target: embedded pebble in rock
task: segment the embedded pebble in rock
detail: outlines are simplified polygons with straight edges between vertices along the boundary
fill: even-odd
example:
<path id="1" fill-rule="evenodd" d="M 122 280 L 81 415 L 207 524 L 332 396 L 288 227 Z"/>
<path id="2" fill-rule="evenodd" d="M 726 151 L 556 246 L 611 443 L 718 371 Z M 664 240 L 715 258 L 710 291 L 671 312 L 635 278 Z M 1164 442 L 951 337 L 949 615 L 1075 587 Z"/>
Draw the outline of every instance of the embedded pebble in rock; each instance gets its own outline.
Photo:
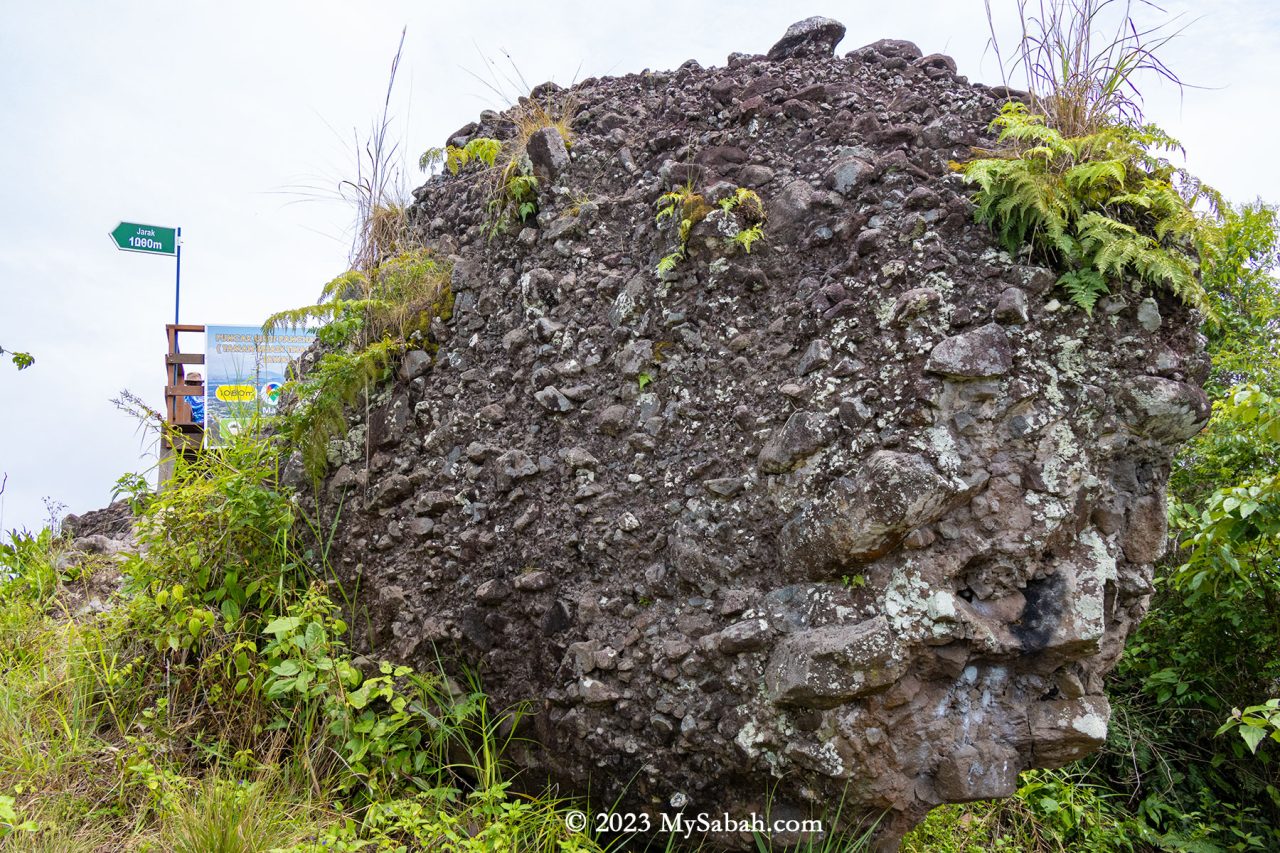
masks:
<path id="1" fill-rule="evenodd" d="M 571 105 L 572 146 L 554 130 L 534 133 L 528 155 L 539 177 L 537 214 L 490 237 L 484 228 L 490 185 L 474 170 L 432 176 L 415 193 L 408 220 L 453 271 L 454 313 L 367 403 L 349 409 L 350 435 L 331 444 L 328 481 L 298 498 L 332 537 L 331 561 L 369 619 L 353 619 L 361 652 L 430 668 L 437 656 L 480 672 L 494 708 L 529 702 L 518 733 L 519 782 L 637 810 L 743 814 L 765 810 L 820 814 L 838 802 L 845 822 L 874 821 L 888 845 L 939 803 L 1010 795 L 1021 769 L 1063 765 L 1100 747 L 1109 718 L 1102 682 L 1149 603 L 1152 565 L 1164 549 L 1164 493 L 1173 451 L 1209 417 L 1196 317 L 1168 295 L 1118 287 L 1090 318 L 1053 290 L 1057 273 L 1009 257 L 974 219 L 965 188 L 946 165 L 993 141 L 986 129 L 1004 99 L 908 41 L 880 40 L 835 56 L 843 26 L 813 18 L 794 26 L 767 56 L 735 54 L 726 66 L 592 78 L 544 97 Z M 676 248 L 678 222 L 654 221 L 658 197 L 688 183 L 714 211 L 691 231 L 687 256 L 660 277 L 657 262 Z M 740 223 L 714 203 L 750 186 L 767 212 L 763 238 L 748 253 L 731 241 Z M 508 118 L 488 112 L 458 137 L 512 135 Z M 722 847 L 752 850 L 751 838 L 721 836 Z"/>

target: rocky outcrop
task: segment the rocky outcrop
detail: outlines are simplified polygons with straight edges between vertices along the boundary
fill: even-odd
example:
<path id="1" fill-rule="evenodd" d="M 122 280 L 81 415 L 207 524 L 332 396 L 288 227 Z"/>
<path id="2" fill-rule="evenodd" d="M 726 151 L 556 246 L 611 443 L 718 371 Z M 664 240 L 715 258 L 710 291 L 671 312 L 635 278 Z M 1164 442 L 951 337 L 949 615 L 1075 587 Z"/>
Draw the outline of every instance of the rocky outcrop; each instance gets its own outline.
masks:
<path id="1" fill-rule="evenodd" d="M 453 321 L 434 330 L 435 356 L 411 352 L 395 381 L 352 415 L 350 436 L 334 443 L 320 514 L 337 525 L 331 558 L 369 616 L 363 643 L 380 654 L 428 666 L 437 656 L 476 668 L 496 703 L 529 702 L 521 780 L 653 812 L 763 812 L 821 811 L 842 802 L 845 821 L 877 820 L 889 841 L 937 803 L 1010 795 L 1022 768 L 1064 764 L 1100 746 L 1109 719 L 1102 681 L 1147 605 L 1153 567 L 1164 546 L 1163 491 L 1173 449 L 1204 424 L 1203 355 L 1194 317 L 1174 301 L 1119 291 L 1088 316 L 1054 298 L 1054 274 L 998 251 L 947 165 L 981 142 L 999 103 L 990 90 L 957 77 L 954 62 L 891 39 L 833 56 L 840 25 L 813 19 L 794 26 L 768 56 L 732 55 L 727 66 L 584 80 L 571 91 L 573 140 L 547 133 L 528 152 L 542 179 L 537 217 L 488 239 L 482 228 L 492 185 L 466 173 L 431 178 L 409 212 L 423 239 L 452 261 Z M 749 187 L 767 210 L 764 241 L 744 252 L 732 216 L 711 216 L 691 229 L 688 256 L 663 276 L 654 267 L 677 243 L 672 226 L 654 222 L 658 195 L 683 185 L 714 202 Z M 453 138 L 514 135 L 509 119 L 487 112 Z"/>

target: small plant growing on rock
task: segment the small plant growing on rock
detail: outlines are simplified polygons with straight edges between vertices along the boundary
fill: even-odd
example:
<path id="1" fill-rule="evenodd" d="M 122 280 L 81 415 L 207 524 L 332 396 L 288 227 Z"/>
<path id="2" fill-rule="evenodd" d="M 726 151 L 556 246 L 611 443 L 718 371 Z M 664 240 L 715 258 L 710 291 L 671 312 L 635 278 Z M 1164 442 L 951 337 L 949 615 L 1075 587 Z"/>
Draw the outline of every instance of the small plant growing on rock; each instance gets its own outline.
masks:
<path id="1" fill-rule="evenodd" d="M 442 163 L 453 176 L 473 163 L 483 166 L 492 185 L 488 193 L 488 232 L 491 237 L 510 220 L 525 222 L 538 213 L 539 206 L 537 200 L 538 181 L 523 150 L 509 157 L 499 166 L 499 158 L 508 147 L 496 139 L 484 137 L 470 139 L 463 147 L 449 145 L 442 149 L 428 149 L 419 163 L 425 170 Z"/>
<path id="2" fill-rule="evenodd" d="M 539 207 L 537 195 L 539 184 L 528 155 L 530 138 L 541 129 L 554 128 L 568 149 L 572 147 L 574 136 L 570 123 L 577 106 L 570 98 L 556 98 L 554 91 L 543 98 L 521 97 L 507 115 L 515 132 L 505 142 L 488 137 L 474 137 L 461 146 L 450 145 L 429 149 L 420 158 L 419 165 L 425 172 L 442 164 L 453 176 L 474 163 L 484 167 L 483 179 L 489 183 L 487 232 L 491 238 L 511 222 L 526 223 L 537 214 Z"/>
<path id="3" fill-rule="evenodd" d="M 1130 4 L 1107 0 L 1043 0 L 1036 8 L 1026 0 L 1016 0 L 1022 34 L 1010 62 L 1004 62 L 988 4 L 991 41 L 1004 72 L 1023 75 L 1028 91 L 1007 102 L 991 125 L 1002 147 L 994 151 L 977 149 L 978 158 L 952 166 L 976 187 L 977 220 L 990 226 L 1011 254 L 1026 247 L 1036 260 L 1056 268 L 1072 302 L 1089 313 L 1114 284 L 1125 279 L 1167 289 L 1187 303 L 1211 314 L 1209 302 L 1199 279 L 1199 259 L 1220 237 L 1221 196 L 1185 171 L 1172 165 L 1162 154 L 1182 147 L 1156 126 L 1143 123 L 1135 76 L 1148 71 L 1181 86 L 1182 82 L 1155 53 L 1179 33 L 1161 34 L 1164 26 L 1138 27 Z M 1197 202 L 1208 202 L 1209 216 L 1195 211 Z M 1114 18 L 1115 31 L 1107 35 L 1107 19 Z"/>
<path id="4" fill-rule="evenodd" d="M 659 260 L 656 270 L 660 277 L 669 274 L 687 255 L 691 230 L 718 209 L 726 217 L 730 217 L 732 222 L 731 235 L 726 238 L 729 245 L 741 247 L 748 255 L 753 245 L 764 237 L 764 206 L 759 196 L 752 190 L 740 187 L 720 200 L 715 208 L 709 205 L 703 195 L 695 192 L 691 182 L 681 188 L 663 193 L 656 202 L 658 210 L 654 220 L 660 225 L 667 220 L 679 220 L 677 232 L 678 246 Z"/>

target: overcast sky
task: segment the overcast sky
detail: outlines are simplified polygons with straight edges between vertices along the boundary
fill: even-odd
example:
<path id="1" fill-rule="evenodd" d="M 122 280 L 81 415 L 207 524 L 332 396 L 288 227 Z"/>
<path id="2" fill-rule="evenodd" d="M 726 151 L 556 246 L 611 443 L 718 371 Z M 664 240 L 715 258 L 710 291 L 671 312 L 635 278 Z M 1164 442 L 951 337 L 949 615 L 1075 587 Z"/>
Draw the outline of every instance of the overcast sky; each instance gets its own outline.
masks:
<path id="1" fill-rule="evenodd" d="M 765 52 L 792 21 L 817 13 L 837 18 L 849 28 L 840 53 L 883 37 L 911 39 L 925 51 L 950 53 L 970 80 L 999 83 L 981 0 L 817 3 L 711 2 L 515 2 L 457 3 L 215 2 L 182 4 L 5 0 L 0 43 L 0 347 L 32 351 L 37 364 L 23 373 L 0 364 L 0 476 L 9 475 L 0 510 L 0 529 L 40 527 L 46 495 L 78 512 L 105 505 L 119 475 L 151 466 L 137 425 L 108 402 L 125 388 L 162 407 L 164 324 L 173 318 L 174 260 L 116 251 L 107 234 L 121 220 L 183 228 L 182 320 L 195 323 L 257 324 L 271 312 L 313 301 L 322 285 L 345 268 L 352 211 L 337 198 L 338 183 L 354 172 L 353 131 L 365 131 L 381 108 L 390 64 L 402 26 L 408 33 L 393 104 L 409 182 L 418 179 L 417 156 L 485 109 L 505 106 L 476 76 L 508 52 L 529 84 L 675 67 L 691 57 L 706 66 L 723 65 L 729 52 Z M 1186 81 L 1216 88 L 1184 92 L 1150 81 L 1146 114 L 1186 143 L 1191 169 L 1235 199 L 1280 201 L 1280 173 L 1275 164 L 1277 81 L 1280 77 L 1280 10 L 1267 0 L 1207 0 L 1168 6 L 1197 20 L 1164 56 Z M 1013 0 L 992 0 L 1002 26 L 1012 26 Z"/>

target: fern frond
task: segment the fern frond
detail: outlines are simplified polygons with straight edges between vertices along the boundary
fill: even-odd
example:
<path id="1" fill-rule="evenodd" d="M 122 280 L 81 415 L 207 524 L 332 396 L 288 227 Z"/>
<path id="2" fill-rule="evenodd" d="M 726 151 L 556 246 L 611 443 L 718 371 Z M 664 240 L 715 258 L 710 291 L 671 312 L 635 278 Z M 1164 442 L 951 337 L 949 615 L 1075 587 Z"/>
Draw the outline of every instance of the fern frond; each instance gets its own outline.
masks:
<path id="1" fill-rule="evenodd" d="M 1086 314 L 1091 316 L 1094 307 L 1101 296 L 1106 295 L 1109 291 L 1105 279 L 1096 270 L 1085 268 L 1070 271 L 1062 275 L 1057 283 L 1066 290 L 1073 304 L 1085 310 Z"/>

